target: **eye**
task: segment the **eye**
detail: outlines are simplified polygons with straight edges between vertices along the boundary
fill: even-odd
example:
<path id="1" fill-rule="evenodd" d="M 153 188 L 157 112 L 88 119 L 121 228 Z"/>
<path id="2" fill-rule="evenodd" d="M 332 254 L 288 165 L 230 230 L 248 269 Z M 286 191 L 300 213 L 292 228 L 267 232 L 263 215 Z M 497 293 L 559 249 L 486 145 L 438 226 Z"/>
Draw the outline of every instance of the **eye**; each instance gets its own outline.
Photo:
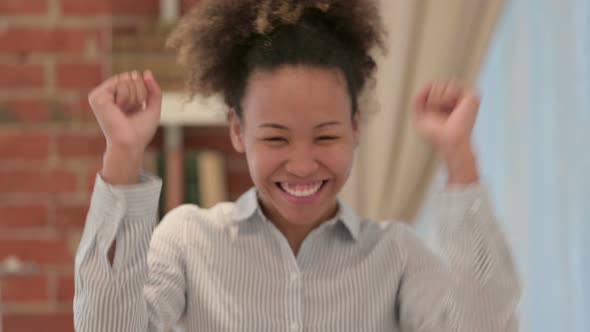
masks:
<path id="1" fill-rule="evenodd" d="M 338 139 L 340 137 L 334 136 L 319 136 L 317 139 L 321 141 L 330 141 Z"/>
<path id="2" fill-rule="evenodd" d="M 279 137 L 278 136 L 274 137 L 270 137 L 264 138 L 261 140 L 268 142 L 274 143 L 287 142 L 287 139 L 283 137 Z"/>

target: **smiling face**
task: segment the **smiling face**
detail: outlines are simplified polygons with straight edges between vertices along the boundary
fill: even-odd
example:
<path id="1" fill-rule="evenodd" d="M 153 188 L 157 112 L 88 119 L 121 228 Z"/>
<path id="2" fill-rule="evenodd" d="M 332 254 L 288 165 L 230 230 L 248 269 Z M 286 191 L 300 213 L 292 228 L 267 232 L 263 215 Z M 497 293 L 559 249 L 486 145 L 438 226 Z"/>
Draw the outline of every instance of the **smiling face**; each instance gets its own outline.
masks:
<path id="1" fill-rule="evenodd" d="M 242 105 L 243 113 L 241 117 L 232 112 L 230 119 L 230 132 L 233 145 L 238 152 L 245 153 L 252 179 L 258 191 L 259 199 L 266 216 L 280 227 L 313 227 L 333 216 L 337 207 L 337 195 L 346 181 L 352 168 L 354 149 L 358 141 L 358 116 L 352 116 L 352 107 L 346 81 L 339 71 L 302 66 L 284 66 L 274 71 L 256 71 L 250 76 Z"/>

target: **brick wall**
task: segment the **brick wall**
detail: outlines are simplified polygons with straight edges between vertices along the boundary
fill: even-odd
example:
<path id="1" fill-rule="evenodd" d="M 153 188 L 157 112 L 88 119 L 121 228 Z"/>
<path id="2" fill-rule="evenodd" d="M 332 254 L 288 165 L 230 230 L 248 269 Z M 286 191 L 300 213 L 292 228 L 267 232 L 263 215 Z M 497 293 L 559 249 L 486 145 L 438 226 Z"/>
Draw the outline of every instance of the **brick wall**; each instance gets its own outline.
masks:
<path id="1" fill-rule="evenodd" d="M 130 54 L 123 40 L 133 40 L 157 30 L 158 0 L 59 0 L 0 0 L 0 260 L 12 255 L 39 265 L 39 272 L 29 276 L 1 279 L 4 332 L 43 331 L 72 331 L 73 259 L 82 230 L 95 174 L 100 167 L 104 141 L 87 104 L 87 92 L 116 69 L 119 56 L 138 56 L 146 68 L 156 64 L 144 59 L 159 58 L 165 52 L 158 48 Z M 213 148 L 225 152 L 229 161 L 228 172 L 230 197 L 234 198 L 251 184 L 242 158 L 233 153 L 224 128 L 189 128 L 184 142 L 190 147 Z M 156 149 L 161 146 L 161 132 L 151 146 Z M 174 77 L 166 77 L 170 87 L 174 86 Z M 185 9 L 194 1 L 185 1 Z"/>

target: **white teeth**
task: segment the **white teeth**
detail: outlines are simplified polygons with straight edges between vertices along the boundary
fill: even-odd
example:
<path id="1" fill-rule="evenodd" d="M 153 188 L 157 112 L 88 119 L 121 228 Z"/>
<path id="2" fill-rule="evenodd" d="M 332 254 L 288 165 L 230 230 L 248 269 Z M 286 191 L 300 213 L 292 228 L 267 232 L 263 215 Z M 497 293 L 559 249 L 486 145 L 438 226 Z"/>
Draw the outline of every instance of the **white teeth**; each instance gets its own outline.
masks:
<path id="1" fill-rule="evenodd" d="M 311 196 L 317 193 L 321 187 L 323 183 L 323 181 L 316 182 L 304 185 L 291 185 L 287 183 L 280 182 L 280 187 L 285 191 L 291 195 L 297 197 L 303 198 Z"/>

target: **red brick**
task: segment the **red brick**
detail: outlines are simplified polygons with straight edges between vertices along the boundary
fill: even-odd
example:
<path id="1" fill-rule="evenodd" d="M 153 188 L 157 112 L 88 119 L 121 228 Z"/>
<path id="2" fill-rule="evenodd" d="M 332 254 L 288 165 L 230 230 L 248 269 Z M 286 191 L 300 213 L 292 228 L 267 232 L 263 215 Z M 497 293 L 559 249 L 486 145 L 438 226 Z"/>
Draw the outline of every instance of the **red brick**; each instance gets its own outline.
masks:
<path id="1" fill-rule="evenodd" d="M 16 160 L 33 160 L 38 161 L 47 159 L 49 154 L 49 136 L 45 134 L 27 134 L 5 133 L 0 133 L 0 159 L 9 160 L 9 159 Z"/>
<path id="2" fill-rule="evenodd" d="M 103 79 L 102 65 L 95 63 L 59 63 L 56 67 L 56 78 L 58 87 L 63 88 L 91 88 L 98 85 Z"/>
<path id="3" fill-rule="evenodd" d="M 92 192 L 93 190 L 97 175 L 100 171 L 102 168 L 102 163 L 97 163 L 94 165 L 90 165 L 87 177 L 88 180 L 87 184 L 88 192 Z"/>
<path id="4" fill-rule="evenodd" d="M 63 228 L 80 228 L 80 229 L 84 227 L 88 209 L 87 205 L 80 206 L 76 205 L 74 206 L 61 206 L 57 207 L 56 212 L 56 223 L 58 227 Z"/>
<path id="5" fill-rule="evenodd" d="M 106 25 L 108 26 L 104 26 L 97 30 L 98 36 L 98 40 L 97 38 L 99 50 L 108 51 L 110 51 L 111 41 L 112 43 L 113 31 L 113 27 L 110 25 Z"/>
<path id="6" fill-rule="evenodd" d="M 1 117 L 7 122 L 31 124 L 38 124 L 42 123 L 67 121 L 96 122 L 95 117 L 88 103 L 87 94 L 81 94 L 81 96 L 66 100 L 52 99 L 43 100 L 35 99 L 26 99 L 12 100 L 0 103 L 0 108 L 7 113 Z"/>
<path id="7" fill-rule="evenodd" d="M 101 156 L 105 150 L 106 144 L 104 137 L 100 134 L 92 135 L 76 133 L 63 133 L 58 139 L 58 149 L 59 155 L 63 158 L 80 158 Z"/>
<path id="8" fill-rule="evenodd" d="M 61 12 L 67 15 L 130 15 L 153 16 L 157 16 L 159 12 L 159 0 L 75 0 L 61 0 Z"/>
<path id="9" fill-rule="evenodd" d="M 49 290 L 47 277 L 42 275 L 37 275 L 35 276 L 19 276 L 3 278 L 2 283 L 2 298 L 3 302 L 7 303 L 40 302 L 47 301 L 49 298 Z"/>
<path id="10" fill-rule="evenodd" d="M 47 12 L 47 0 L 2 0 L 0 3 L 0 15 L 11 14 L 42 14 Z"/>
<path id="11" fill-rule="evenodd" d="M 73 262 L 73 258 L 68 247 L 67 241 L 63 239 L 49 239 L 42 238 L 38 239 L 21 240 L 9 239 L 0 239 L 0 261 L 10 256 L 17 256 L 21 261 L 30 262 L 37 264 L 64 264 Z"/>
<path id="12" fill-rule="evenodd" d="M 73 101 L 66 102 L 63 106 L 62 110 L 65 116 L 71 120 L 88 121 L 95 122 L 96 119 L 88 102 L 88 99 L 85 95 L 84 97 Z"/>
<path id="13" fill-rule="evenodd" d="M 48 332 L 74 332 L 73 321 L 73 313 L 69 312 L 67 313 L 37 313 L 15 314 L 5 314 L 3 319 L 4 323 L 4 332 L 37 332 L 41 331 Z"/>
<path id="14" fill-rule="evenodd" d="M 50 121 L 51 117 L 47 102 L 42 101 L 33 99 L 24 99 L 22 100 L 14 100 L 7 102 L 7 108 L 10 113 L 14 115 L 15 120 L 26 123 L 38 123 Z"/>
<path id="15" fill-rule="evenodd" d="M 154 16 L 158 16 L 159 10 L 160 0 L 119 0 L 113 2 L 113 15 L 137 15 Z"/>
<path id="16" fill-rule="evenodd" d="M 61 5 L 60 7 L 61 13 L 68 15 L 110 15 L 112 12 L 112 2 L 117 0 L 61 0 Z"/>
<path id="17" fill-rule="evenodd" d="M 47 193 L 51 194 L 60 193 L 70 193 L 76 191 L 77 180 L 75 174 L 64 170 L 34 171 L 16 171 L 0 171 L 0 193 Z"/>
<path id="18" fill-rule="evenodd" d="M 139 15 L 154 16 L 158 16 L 160 9 L 160 0 L 121 0 L 113 2 L 113 15 Z"/>
<path id="19" fill-rule="evenodd" d="M 67 29 L 63 28 L 12 28 L 0 31 L 0 52 L 26 53 L 29 52 L 52 53 L 79 53 L 84 51 L 86 47 L 86 41 L 90 38 L 94 38 L 98 41 L 99 34 L 93 30 L 71 28 Z"/>
<path id="20" fill-rule="evenodd" d="M 20 88 L 31 87 L 31 88 L 43 86 L 45 82 L 43 65 L 34 64 L 0 64 L 0 84 L 0 88 Z"/>
<path id="21" fill-rule="evenodd" d="M 58 279 L 58 298 L 59 302 L 66 303 L 70 303 L 73 301 L 74 295 L 75 284 L 73 276 L 63 276 Z"/>
<path id="22" fill-rule="evenodd" d="M 47 207 L 43 205 L 36 205 L 24 204 L 18 205 L 0 204 L 0 228 L 22 228 L 43 226 L 47 224 L 48 212 Z"/>

